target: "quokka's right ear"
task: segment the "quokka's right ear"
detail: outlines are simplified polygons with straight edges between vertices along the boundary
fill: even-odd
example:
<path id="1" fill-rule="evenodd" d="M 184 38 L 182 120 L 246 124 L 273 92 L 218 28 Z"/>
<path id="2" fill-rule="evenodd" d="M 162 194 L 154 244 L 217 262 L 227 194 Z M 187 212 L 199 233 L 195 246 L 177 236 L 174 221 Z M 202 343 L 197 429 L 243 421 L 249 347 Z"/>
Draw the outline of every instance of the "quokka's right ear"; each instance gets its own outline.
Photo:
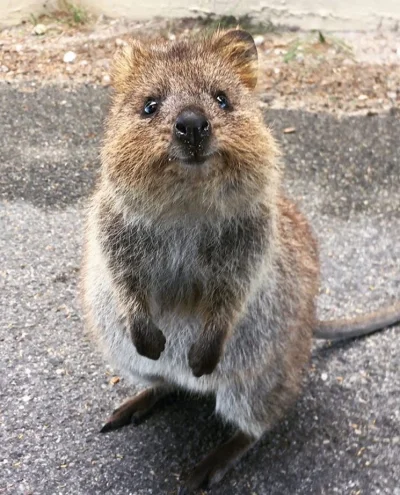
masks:
<path id="1" fill-rule="evenodd" d="M 135 75 L 140 65 L 148 59 L 148 54 L 146 49 L 140 41 L 136 40 L 131 40 L 129 43 L 118 50 L 114 57 L 111 73 L 111 78 L 112 84 L 115 90 L 122 93 L 131 90 Z"/>

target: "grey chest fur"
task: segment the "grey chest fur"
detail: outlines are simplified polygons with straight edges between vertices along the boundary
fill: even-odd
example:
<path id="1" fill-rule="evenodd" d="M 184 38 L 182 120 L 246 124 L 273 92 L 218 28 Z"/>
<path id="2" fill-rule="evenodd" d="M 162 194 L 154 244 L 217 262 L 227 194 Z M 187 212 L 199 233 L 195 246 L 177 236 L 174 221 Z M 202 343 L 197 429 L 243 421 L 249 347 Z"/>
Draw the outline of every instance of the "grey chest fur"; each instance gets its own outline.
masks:
<path id="1" fill-rule="evenodd" d="M 111 271 L 119 278 L 123 278 L 133 286 L 140 287 L 161 311 L 176 311 L 188 314 L 195 312 L 202 299 L 218 277 L 237 277 L 241 271 L 264 253 L 267 242 L 265 223 L 261 229 L 258 220 L 228 221 L 215 225 L 206 222 L 189 225 L 156 226 L 138 222 L 125 223 L 121 214 L 113 217 L 107 216 L 102 221 L 102 243 Z"/>

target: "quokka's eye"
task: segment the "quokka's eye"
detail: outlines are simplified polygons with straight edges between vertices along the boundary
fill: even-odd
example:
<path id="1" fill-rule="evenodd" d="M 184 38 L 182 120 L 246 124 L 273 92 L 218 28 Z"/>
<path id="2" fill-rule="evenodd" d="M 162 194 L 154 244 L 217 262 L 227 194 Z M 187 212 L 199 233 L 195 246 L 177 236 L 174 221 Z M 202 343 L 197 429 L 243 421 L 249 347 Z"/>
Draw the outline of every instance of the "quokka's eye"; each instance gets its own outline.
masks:
<path id="1" fill-rule="evenodd" d="M 215 98 L 221 109 L 226 110 L 227 110 L 230 108 L 230 104 L 228 99 L 226 95 L 222 92 L 218 92 Z"/>
<path id="2" fill-rule="evenodd" d="M 156 99 L 152 98 L 148 98 L 145 103 L 143 110 L 144 115 L 147 116 L 154 114 L 157 110 L 158 106 L 158 102 Z"/>

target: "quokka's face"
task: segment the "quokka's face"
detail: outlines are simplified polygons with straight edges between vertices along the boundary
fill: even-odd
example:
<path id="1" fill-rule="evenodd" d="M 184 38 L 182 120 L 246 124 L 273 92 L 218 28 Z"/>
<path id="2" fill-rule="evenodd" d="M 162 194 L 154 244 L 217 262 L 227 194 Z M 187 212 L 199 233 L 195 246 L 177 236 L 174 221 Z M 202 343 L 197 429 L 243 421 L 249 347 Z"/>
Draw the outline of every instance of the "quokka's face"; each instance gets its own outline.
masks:
<path id="1" fill-rule="evenodd" d="M 134 41 L 117 54 L 113 68 L 114 101 L 109 118 L 103 156 L 103 161 L 111 178 L 133 188 L 145 188 L 148 193 L 170 189 L 172 199 L 180 184 L 182 195 L 187 184 L 200 183 L 219 190 L 218 194 L 223 194 L 222 190 L 239 190 L 245 183 L 258 182 L 262 185 L 269 159 L 274 153 L 273 140 L 264 125 L 252 93 L 257 81 L 257 51 L 251 34 L 238 30 L 218 32 L 207 38 L 169 43 L 161 42 L 146 46 L 141 43 Z"/>

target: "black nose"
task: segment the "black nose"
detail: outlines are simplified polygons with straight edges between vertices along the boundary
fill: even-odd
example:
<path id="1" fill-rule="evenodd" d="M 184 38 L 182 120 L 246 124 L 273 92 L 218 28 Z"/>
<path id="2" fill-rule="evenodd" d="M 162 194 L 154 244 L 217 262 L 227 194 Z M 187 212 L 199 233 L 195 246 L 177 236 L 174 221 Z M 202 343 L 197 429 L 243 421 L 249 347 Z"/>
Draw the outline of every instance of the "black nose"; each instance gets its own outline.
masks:
<path id="1" fill-rule="evenodd" d="M 189 146 L 198 148 L 202 146 L 209 137 L 211 133 L 211 125 L 204 115 L 200 111 L 194 110 L 183 110 L 178 116 L 175 123 L 175 135 L 179 140 Z"/>

